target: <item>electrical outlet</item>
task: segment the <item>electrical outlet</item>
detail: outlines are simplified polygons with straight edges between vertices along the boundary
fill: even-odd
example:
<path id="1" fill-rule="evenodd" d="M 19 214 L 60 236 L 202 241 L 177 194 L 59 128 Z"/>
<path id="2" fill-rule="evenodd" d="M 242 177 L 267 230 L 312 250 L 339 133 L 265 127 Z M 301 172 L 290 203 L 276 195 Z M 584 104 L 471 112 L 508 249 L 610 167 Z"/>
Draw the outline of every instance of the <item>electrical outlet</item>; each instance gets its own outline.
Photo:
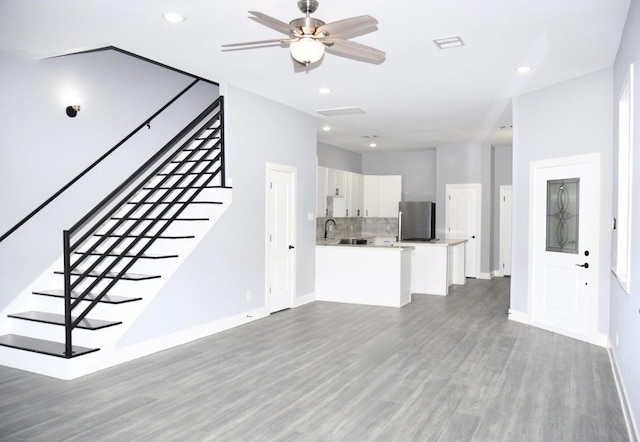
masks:
<path id="1" fill-rule="evenodd" d="M 247 291 L 246 294 L 246 299 L 247 301 L 251 301 L 252 297 L 252 293 L 251 291 Z"/>

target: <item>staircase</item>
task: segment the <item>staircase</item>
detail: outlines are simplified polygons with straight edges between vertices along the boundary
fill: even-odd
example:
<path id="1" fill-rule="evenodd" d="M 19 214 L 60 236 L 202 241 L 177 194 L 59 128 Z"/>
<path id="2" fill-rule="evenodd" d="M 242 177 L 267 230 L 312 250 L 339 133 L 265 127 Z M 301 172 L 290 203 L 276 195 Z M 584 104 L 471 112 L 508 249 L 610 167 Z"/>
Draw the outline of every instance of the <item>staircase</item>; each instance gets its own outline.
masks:
<path id="1" fill-rule="evenodd" d="M 75 225 L 63 232 L 63 255 L 50 270 L 35 282 L 41 285 L 11 305 L 16 311 L 9 312 L 3 329 L 10 332 L 0 336 L 0 348 L 69 360 L 94 354 L 105 348 L 114 349 L 117 339 L 135 319 L 203 236 L 211 228 L 230 202 L 230 191 L 225 179 L 223 111 L 223 97 L 220 97 Z M 19 356 L 9 353 L 8 358 Z"/>

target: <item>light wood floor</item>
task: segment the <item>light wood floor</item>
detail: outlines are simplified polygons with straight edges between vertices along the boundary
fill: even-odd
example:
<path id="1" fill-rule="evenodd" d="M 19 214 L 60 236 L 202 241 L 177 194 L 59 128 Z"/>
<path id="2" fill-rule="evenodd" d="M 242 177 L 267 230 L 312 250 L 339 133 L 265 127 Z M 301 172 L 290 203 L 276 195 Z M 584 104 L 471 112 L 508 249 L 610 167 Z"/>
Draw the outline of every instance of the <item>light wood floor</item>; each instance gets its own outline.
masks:
<path id="1" fill-rule="evenodd" d="M 238 328 L 73 381 L 60 381 L 0 366 L 0 440 L 5 441 L 367 441 L 626 441 L 627 436 L 606 350 L 585 343 L 507 320 L 509 280 L 498 278 L 491 281 L 470 280 L 466 286 L 454 288 L 447 298 L 414 294 L 412 303 L 400 309 L 316 302 L 266 318 Z"/>

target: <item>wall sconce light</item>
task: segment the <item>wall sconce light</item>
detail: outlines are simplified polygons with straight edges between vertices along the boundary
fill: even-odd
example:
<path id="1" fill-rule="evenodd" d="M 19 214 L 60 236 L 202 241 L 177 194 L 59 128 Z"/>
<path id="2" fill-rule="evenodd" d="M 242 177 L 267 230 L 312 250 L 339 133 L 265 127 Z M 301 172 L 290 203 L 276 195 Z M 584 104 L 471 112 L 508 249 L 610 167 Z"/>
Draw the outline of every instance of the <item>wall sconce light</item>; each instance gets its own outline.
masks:
<path id="1" fill-rule="evenodd" d="M 72 118 L 75 117 L 80 109 L 80 105 L 71 105 L 66 108 L 66 112 L 67 116 Z"/>

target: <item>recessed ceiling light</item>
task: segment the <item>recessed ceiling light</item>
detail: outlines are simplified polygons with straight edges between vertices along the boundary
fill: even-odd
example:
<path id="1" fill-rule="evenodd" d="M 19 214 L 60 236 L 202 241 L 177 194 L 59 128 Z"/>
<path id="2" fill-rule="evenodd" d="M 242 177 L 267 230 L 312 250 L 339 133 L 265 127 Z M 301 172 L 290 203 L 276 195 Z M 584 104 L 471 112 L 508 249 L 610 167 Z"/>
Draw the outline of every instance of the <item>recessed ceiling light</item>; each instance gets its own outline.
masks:
<path id="1" fill-rule="evenodd" d="M 168 21 L 174 23 L 176 23 L 184 21 L 184 17 L 176 13 L 166 13 L 162 16 Z"/>
<path id="2" fill-rule="evenodd" d="M 318 91 L 321 94 L 328 94 L 332 91 L 331 90 L 330 88 L 322 87 L 324 88 L 319 88 Z"/>
<path id="3" fill-rule="evenodd" d="M 520 66 L 515 69 L 515 71 L 521 74 L 525 74 L 530 72 L 532 69 L 532 67 L 528 66 Z"/>
<path id="4" fill-rule="evenodd" d="M 322 127 L 322 130 L 325 131 L 331 131 L 331 127 L 327 125 L 326 125 Z"/>
<path id="5" fill-rule="evenodd" d="M 454 36 L 452 37 L 441 38 L 433 40 L 436 45 L 437 45 L 439 49 L 445 49 L 463 46 L 465 45 L 461 38 L 458 36 Z"/>
<path id="6" fill-rule="evenodd" d="M 370 148 L 374 148 L 378 145 L 375 143 L 370 143 L 369 146 Z"/>

